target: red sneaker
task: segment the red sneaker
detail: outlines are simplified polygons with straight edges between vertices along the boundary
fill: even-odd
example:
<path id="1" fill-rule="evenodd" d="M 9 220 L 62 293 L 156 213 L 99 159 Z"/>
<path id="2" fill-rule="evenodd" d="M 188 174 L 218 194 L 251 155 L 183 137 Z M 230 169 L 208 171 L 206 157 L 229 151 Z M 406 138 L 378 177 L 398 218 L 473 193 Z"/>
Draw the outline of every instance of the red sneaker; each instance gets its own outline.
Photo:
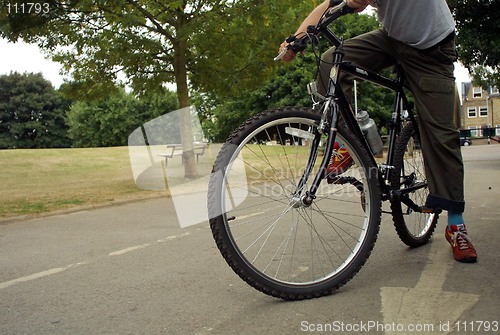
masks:
<path id="1" fill-rule="evenodd" d="M 345 148 L 340 146 L 339 142 L 334 142 L 334 151 L 331 158 L 328 166 L 327 167 L 327 174 L 330 178 L 341 174 L 347 170 L 353 163 L 353 159 Z"/>
<path id="2" fill-rule="evenodd" d="M 447 226 L 445 230 L 445 236 L 447 240 L 452 246 L 453 254 L 456 261 L 467 263 L 475 263 L 477 260 L 477 255 L 476 251 L 471 242 L 471 240 L 468 236 L 464 223 L 460 225 L 455 225 Z"/>

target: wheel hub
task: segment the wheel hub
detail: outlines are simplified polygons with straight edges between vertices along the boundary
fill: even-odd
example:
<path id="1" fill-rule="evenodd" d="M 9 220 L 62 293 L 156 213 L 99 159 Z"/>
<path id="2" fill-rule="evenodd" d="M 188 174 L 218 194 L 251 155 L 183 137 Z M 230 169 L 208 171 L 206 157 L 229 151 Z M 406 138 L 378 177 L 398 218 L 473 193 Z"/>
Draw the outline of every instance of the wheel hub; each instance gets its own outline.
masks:
<path id="1" fill-rule="evenodd" d="M 306 208 L 311 206 L 313 202 L 315 197 L 310 195 L 307 191 L 307 193 L 302 195 L 298 195 L 294 194 L 290 200 L 290 205 L 294 208 L 298 208 L 302 207 Z"/>

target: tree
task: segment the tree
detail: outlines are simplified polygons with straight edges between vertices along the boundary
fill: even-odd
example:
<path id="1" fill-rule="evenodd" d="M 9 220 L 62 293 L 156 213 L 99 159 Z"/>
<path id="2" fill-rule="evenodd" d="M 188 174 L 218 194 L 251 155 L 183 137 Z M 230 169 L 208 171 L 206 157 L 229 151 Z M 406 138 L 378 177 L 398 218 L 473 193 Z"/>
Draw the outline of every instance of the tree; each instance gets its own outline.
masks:
<path id="1" fill-rule="evenodd" d="M 65 119 L 65 114 L 71 102 L 63 98 L 53 87 L 49 81 L 45 80 L 41 74 L 26 73 L 22 74 L 14 72 L 8 75 L 0 75 L 0 148 L 36 148 L 69 147 L 71 143 L 67 135 L 67 127 Z"/>
<path id="2" fill-rule="evenodd" d="M 498 33 L 500 30 L 500 22 L 497 17 L 500 12 L 500 2 L 496 0 L 448 0 L 456 22 L 458 34 L 457 39 L 461 62 L 466 66 L 476 82 L 481 84 L 486 87 L 491 86 L 496 86 L 500 87 L 500 36 Z"/>
<path id="3" fill-rule="evenodd" d="M 73 147 L 87 147 L 120 146 L 127 145 L 128 136 L 134 130 L 150 120 L 177 109 L 177 103 L 175 93 L 167 91 L 163 93 L 157 93 L 146 96 L 139 99 L 121 89 L 117 89 L 115 93 L 106 98 L 92 101 L 77 101 L 71 108 L 68 114 L 69 131 L 69 135 L 73 140 Z"/>
<path id="4" fill-rule="evenodd" d="M 37 44 L 57 61 L 62 63 L 80 85 L 80 91 L 84 88 L 89 92 L 107 92 L 103 87 L 112 87 L 119 73 L 125 73 L 127 83 L 137 92 L 142 93 L 160 88 L 167 82 L 176 82 L 179 108 L 189 107 L 188 79 L 189 73 L 193 83 L 204 90 L 215 88 L 219 91 L 229 87 L 244 87 L 246 82 L 258 82 L 268 74 L 266 60 L 273 58 L 267 56 L 276 49 L 276 36 L 280 39 L 296 25 L 297 17 L 303 17 L 312 6 L 297 5 L 296 1 L 288 0 L 277 2 L 273 0 L 176 0 L 170 1 L 148 0 L 124 0 L 110 1 L 85 0 L 65 2 L 46 0 L 48 11 L 40 13 L 33 11 L 15 12 L 7 8 L 4 1 L 0 17 L 1 36 L 13 41 L 20 39 Z M 186 177 L 195 176 L 194 154 L 187 144 L 186 151 L 192 153 L 185 157 Z"/>

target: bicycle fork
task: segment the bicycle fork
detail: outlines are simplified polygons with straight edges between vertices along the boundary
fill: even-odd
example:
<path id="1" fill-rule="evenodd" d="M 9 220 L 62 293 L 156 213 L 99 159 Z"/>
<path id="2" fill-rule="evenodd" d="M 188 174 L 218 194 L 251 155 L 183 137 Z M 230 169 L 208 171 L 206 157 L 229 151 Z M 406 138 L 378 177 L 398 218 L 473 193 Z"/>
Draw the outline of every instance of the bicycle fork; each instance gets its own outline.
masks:
<path id="1" fill-rule="evenodd" d="M 316 197 L 316 193 L 322 180 L 327 176 L 327 168 L 334 149 L 334 145 L 337 133 L 337 126 L 339 111 L 338 106 L 333 97 L 326 99 L 322 107 L 322 117 L 314 135 L 310 150 L 310 154 L 306 168 L 298 184 L 295 192 L 292 196 L 291 205 L 296 208 L 301 207 L 309 207 L 313 202 Z M 323 158 L 318 171 L 308 191 L 303 192 L 311 175 L 314 166 L 318 157 L 318 149 L 323 135 L 327 135 L 327 140 Z"/>

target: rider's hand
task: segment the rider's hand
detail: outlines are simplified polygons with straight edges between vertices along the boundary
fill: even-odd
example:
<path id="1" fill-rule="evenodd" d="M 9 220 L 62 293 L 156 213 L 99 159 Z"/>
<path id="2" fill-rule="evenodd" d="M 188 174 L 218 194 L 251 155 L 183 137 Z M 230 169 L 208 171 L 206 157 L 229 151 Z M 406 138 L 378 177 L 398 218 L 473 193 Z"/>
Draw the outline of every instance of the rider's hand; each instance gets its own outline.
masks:
<path id="1" fill-rule="evenodd" d="M 290 49 L 282 56 L 281 60 L 286 62 L 290 62 L 291 61 L 296 57 L 296 53 Z M 289 43 L 285 41 L 280 45 L 279 52 L 280 53 L 286 49 Z"/>
<path id="2" fill-rule="evenodd" d="M 360 12 L 364 10 L 367 6 L 371 4 L 372 0 L 347 0 L 347 6 L 355 10 L 353 11 L 356 12 Z"/>

